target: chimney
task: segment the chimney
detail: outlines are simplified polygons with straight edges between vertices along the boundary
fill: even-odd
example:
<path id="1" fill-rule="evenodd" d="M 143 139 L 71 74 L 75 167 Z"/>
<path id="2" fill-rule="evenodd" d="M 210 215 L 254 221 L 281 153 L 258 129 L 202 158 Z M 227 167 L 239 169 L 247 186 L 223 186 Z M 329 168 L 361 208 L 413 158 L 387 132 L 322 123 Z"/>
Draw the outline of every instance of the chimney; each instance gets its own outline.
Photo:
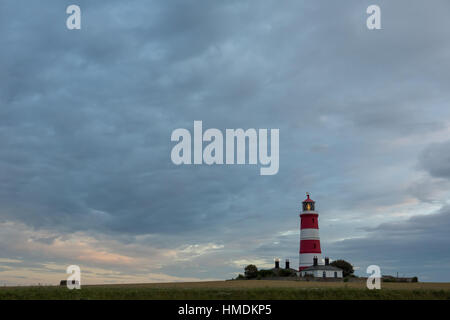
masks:
<path id="1" fill-rule="evenodd" d="M 318 266 L 318 260 L 317 256 L 314 256 L 313 261 L 313 266 Z"/>
<path id="2" fill-rule="evenodd" d="M 327 257 L 325 257 L 325 265 L 329 265 L 329 258 Z"/>
<path id="3" fill-rule="evenodd" d="M 275 259 L 275 268 L 278 269 L 279 269 L 279 259 Z"/>
<path id="4" fill-rule="evenodd" d="M 289 259 L 286 259 L 285 262 L 285 269 L 289 269 L 290 268 L 290 264 Z"/>

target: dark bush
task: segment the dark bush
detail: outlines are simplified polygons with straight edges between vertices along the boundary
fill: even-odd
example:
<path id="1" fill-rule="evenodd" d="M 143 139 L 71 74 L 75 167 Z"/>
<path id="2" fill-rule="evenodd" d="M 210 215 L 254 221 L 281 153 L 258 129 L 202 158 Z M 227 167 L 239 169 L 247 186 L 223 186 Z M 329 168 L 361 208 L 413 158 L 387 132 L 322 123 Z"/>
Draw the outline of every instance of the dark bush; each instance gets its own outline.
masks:
<path id="1" fill-rule="evenodd" d="M 350 275 L 354 273 L 354 270 L 352 265 L 348 262 L 344 260 L 336 260 L 332 262 L 331 261 L 330 265 L 341 269 L 343 270 L 343 277 L 349 276 Z"/>
<path id="2" fill-rule="evenodd" d="M 245 266 L 245 277 L 248 279 L 256 278 L 258 275 L 258 270 L 256 266 L 252 264 Z"/>
<path id="3" fill-rule="evenodd" d="M 295 273 L 288 269 L 280 269 L 278 273 L 278 274 L 280 277 L 284 277 L 293 276 L 294 274 Z"/>
<path id="4" fill-rule="evenodd" d="M 273 271 L 271 270 L 265 270 L 263 269 L 258 271 L 258 275 L 262 278 L 269 277 L 273 277 L 274 275 Z"/>

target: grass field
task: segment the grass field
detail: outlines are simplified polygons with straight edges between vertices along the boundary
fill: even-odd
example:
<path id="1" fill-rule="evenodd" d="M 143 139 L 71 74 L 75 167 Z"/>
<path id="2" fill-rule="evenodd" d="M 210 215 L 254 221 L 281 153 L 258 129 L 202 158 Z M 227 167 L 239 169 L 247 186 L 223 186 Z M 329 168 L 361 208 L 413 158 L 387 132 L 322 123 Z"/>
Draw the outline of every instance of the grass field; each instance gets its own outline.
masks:
<path id="1" fill-rule="evenodd" d="M 25 287 L 0 287 L 0 300 L 5 299 L 167 299 L 190 300 L 204 300 L 215 299 L 224 300 L 233 299 L 252 300 L 265 299 L 274 300 L 339 299 L 445 299 L 450 300 L 450 283 L 382 283 L 382 290 L 367 290 L 364 282 L 313 282 L 262 280 L 223 281 L 182 283 L 125 284 L 121 285 L 100 285 L 82 286 L 82 290 L 70 290 L 65 287 L 53 286 Z"/>

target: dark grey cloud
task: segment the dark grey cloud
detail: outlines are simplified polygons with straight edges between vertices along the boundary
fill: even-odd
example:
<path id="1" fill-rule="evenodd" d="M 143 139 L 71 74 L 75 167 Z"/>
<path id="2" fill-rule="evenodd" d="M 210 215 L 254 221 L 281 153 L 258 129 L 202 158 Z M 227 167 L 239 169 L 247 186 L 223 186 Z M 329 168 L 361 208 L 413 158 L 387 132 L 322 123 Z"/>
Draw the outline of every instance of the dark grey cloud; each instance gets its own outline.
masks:
<path id="1" fill-rule="evenodd" d="M 446 14 L 449 5 L 447 1 L 435 1 L 431 6 L 419 1 L 381 1 L 383 30 L 372 32 L 365 28 L 367 1 L 336 2 L 284 1 L 153 1 L 79 1 L 82 11 L 82 30 L 69 32 L 65 27 L 65 9 L 72 1 L 47 1 L 37 3 L 4 0 L 0 5 L 0 160 L 0 222 L 24 223 L 34 230 L 52 230 L 58 235 L 82 232 L 98 239 L 106 237 L 125 245 L 139 242 L 136 237 L 152 235 L 140 244 L 169 249 L 192 243 L 214 243 L 224 245 L 223 253 L 214 253 L 220 262 L 240 260 L 247 255 L 271 260 L 274 255 L 295 258 L 298 248 L 298 235 L 285 232 L 297 229 L 299 204 L 305 191 L 311 191 L 320 207 L 324 245 L 349 235 L 364 236 L 376 234 L 366 228 L 430 211 L 429 205 L 444 206 L 450 195 L 432 191 L 448 187 L 434 178 L 448 178 L 448 144 L 435 145 L 448 130 L 450 64 L 448 60 L 450 27 Z M 171 131 L 180 127 L 192 130 L 193 120 L 203 120 L 204 128 L 280 128 L 280 170 L 277 176 L 261 177 L 257 167 L 175 166 L 170 161 Z M 236 271 L 233 267 L 221 267 L 198 261 L 212 268 L 207 277 L 220 277 L 219 270 L 228 273 Z M 172 268 L 173 275 L 195 274 L 194 261 L 191 271 Z M 35 241 L 50 245 L 55 236 L 46 234 Z M 12 256 L 17 248 L 3 251 Z"/>
<path id="2" fill-rule="evenodd" d="M 425 281 L 449 281 L 448 268 L 450 264 L 450 259 L 448 255 L 448 249 L 450 242 L 448 235 L 450 228 L 450 207 L 446 206 L 436 212 L 429 214 L 414 216 L 404 221 L 398 222 L 384 223 L 372 228 L 366 228 L 370 232 L 365 238 L 348 239 L 333 243 L 329 248 L 336 254 L 347 256 L 361 266 L 359 273 L 364 274 L 366 267 L 371 264 L 379 265 L 384 270 L 384 274 L 391 274 L 398 272 L 411 275 L 415 274 Z"/>
<path id="3" fill-rule="evenodd" d="M 450 179 L 450 141 L 441 143 L 433 144 L 426 148 L 422 153 L 420 159 L 420 164 L 422 168 L 429 172 L 430 175 L 434 177 L 441 178 Z"/>

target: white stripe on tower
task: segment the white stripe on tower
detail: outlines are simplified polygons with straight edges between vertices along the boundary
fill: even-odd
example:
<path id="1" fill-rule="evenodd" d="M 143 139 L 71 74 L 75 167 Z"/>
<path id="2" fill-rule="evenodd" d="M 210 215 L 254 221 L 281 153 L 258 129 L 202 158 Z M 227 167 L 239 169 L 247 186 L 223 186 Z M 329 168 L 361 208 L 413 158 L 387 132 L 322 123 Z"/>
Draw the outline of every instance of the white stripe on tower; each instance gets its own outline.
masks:
<path id="1" fill-rule="evenodd" d="M 313 258 L 315 257 L 319 258 L 318 259 L 319 264 L 321 264 L 322 257 L 321 254 L 313 253 L 302 253 L 304 254 L 300 254 L 300 258 L 299 267 L 302 269 L 309 267 L 313 265 Z"/>
<path id="2" fill-rule="evenodd" d="M 301 232 L 300 239 L 303 240 L 311 239 L 316 240 L 320 240 L 319 231 L 318 229 L 312 228 L 304 228 L 306 229 L 301 229 Z"/>

